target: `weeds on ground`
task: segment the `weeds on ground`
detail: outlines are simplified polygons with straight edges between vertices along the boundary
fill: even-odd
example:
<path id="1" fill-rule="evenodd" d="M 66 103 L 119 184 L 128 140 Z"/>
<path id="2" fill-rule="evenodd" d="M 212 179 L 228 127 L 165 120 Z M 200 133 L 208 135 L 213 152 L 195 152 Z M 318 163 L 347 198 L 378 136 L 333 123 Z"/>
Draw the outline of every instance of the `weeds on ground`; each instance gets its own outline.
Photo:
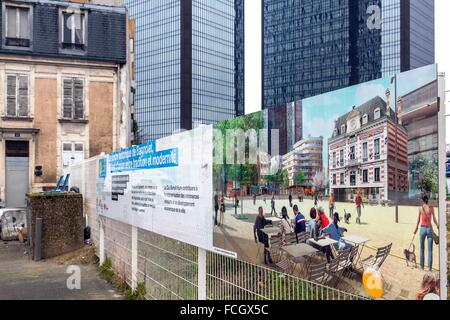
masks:
<path id="1" fill-rule="evenodd" d="M 115 286 L 118 290 L 119 289 L 126 300 L 145 300 L 146 290 L 145 283 L 139 283 L 134 291 L 131 289 L 124 279 L 115 274 L 112 268 L 112 263 L 110 259 L 106 259 L 104 263 L 99 266 L 99 273 L 101 278 Z"/>

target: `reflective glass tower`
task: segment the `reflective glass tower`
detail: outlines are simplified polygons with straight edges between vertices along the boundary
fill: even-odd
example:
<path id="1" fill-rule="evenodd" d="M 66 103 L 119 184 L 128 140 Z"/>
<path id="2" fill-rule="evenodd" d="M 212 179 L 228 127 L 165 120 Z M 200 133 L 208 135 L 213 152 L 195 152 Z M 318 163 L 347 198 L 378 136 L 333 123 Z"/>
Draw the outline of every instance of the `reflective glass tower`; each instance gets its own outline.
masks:
<path id="1" fill-rule="evenodd" d="M 266 108 L 279 105 L 379 78 L 384 76 L 434 63 L 434 1 L 412 0 L 263 0 L 263 104 Z"/>
<path id="2" fill-rule="evenodd" d="M 183 129 L 189 130 L 201 124 L 211 124 L 244 114 L 244 66 L 243 0 L 124 0 L 123 4 L 127 6 L 130 16 L 136 22 L 136 119 L 138 124 L 140 140 L 144 141 L 161 138 Z"/>
<path id="3" fill-rule="evenodd" d="M 435 4 L 434 0 L 425 1 L 421 0 L 381 0 L 382 4 L 382 65 L 382 71 L 383 75 L 389 75 L 395 73 L 402 72 L 435 63 L 435 42 L 434 33 L 435 18 L 434 16 Z"/>

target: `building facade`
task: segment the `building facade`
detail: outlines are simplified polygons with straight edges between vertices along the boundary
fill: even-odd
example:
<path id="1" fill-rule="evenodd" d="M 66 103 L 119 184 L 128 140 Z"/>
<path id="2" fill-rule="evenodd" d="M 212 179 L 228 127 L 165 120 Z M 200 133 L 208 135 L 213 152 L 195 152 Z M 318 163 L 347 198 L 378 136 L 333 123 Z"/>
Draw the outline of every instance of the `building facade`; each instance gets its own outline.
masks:
<path id="1" fill-rule="evenodd" d="M 438 168 L 438 148 L 439 141 L 438 122 L 438 85 L 436 80 L 421 87 L 398 98 L 397 105 L 399 123 L 407 129 L 408 133 L 408 162 L 410 165 L 409 176 L 410 174 L 409 184 L 409 199 L 419 199 L 422 191 L 418 187 L 418 183 L 422 177 L 423 167 L 424 164 Z"/>
<path id="2" fill-rule="evenodd" d="M 332 91 L 434 63 L 434 1 L 408 0 L 345 0 L 341 1 L 327 0 L 316 1 L 312 0 L 295 1 L 285 0 L 263 0 L 263 78 L 262 82 L 263 104 L 266 108 Z"/>
<path id="3" fill-rule="evenodd" d="M 212 124 L 244 114 L 244 67 L 243 0 L 153 0 L 149 1 L 133 0 L 123 0 L 129 10 L 131 18 L 136 21 L 136 119 L 142 141 L 161 138 L 183 129 L 188 130 L 194 128 L 200 124 Z"/>
<path id="4" fill-rule="evenodd" d="M 377 97 L 354 109 L 336 121 L 333 137 L 329 141 L 329 165 L 330 191 L 338 201 L 351 201 L 358 192 L 366 199 L 376 201 L 383 201 L 394 200 L 396 196 L 395 189 L 399 198 L 403 197 L 408 191 L 408 161 L 407 151 L 408 137 L 406 129 L 395 122 L 395 116 L 390 107 L 390 94 L 388 90 L 385 102 L 381 97 Z M 397 176 L 397 183 L 394 181 Z"/>
<path id="5" fill-rule="evenodd" d="M 435 63 L 435 18 L 434 14 L 435 6 L 435 1 L 407 0 L 382 0 L 382 70 L 383 76 L 386 76 L 418 68 L 427 65 Z"/>
<path id="6" fill-rule="evenodd" d="M 323 137 L 308 137 L 294 144 L 294 150 L 283 156 L 283 170 L 287 170 L 289 178 L 289 185 L 299 187 L 312 187 L 314 176 L 319 172 L 323 172 Z M 302 181 L 299 181 L 298 174 L 302 174 Z"/>
<path id="7" fill-rule="evenodd" d="M 268 136 L 266 141 L 268 141 L 270 153 L 273 156 L 283 155 L 293 150 L 295 143 L 303 139 L 303 131 L 302 124 L 303 114 L 302 101 L 297 101 L 263 110 L 262 112 L 265 125 L 267 129 Z"/>
<path id="8" fill-rule="evenodd" d="M 0 206 L 25 206 L 25 193 L 32 191 L 41 191 L 55 186 L 59 176 L 73 163 L 101 154 L 128 147 L 131 133 L 129 107 L 129 67 L 127 63 L 127 15 L 124 7 L 106 6 L 104 1 L 99 5 L 94 2 L 79 1 L 75 2 L 29 0 L 25 1 L 2 1 L 1 6 L 0 91 Z"/>

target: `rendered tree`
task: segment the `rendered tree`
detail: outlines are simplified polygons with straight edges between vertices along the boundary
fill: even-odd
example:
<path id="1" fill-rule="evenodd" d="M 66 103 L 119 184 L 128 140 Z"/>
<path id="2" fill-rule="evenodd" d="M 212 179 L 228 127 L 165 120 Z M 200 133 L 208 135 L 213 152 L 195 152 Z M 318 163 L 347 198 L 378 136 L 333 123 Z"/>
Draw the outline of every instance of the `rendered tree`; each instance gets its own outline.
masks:
<path id="1" fill-rule="evenodd" d="M 418 173 L 417 187 L 422 193 L 429 194 L 438 193 L 439 188 L 438 181 L 438 161 L 436 156 L 419 156 L 410 163 L 410 172 L 414 173 Z"/>
<path id="2" fill-rule="evenodd" d="M 312 185 L 314 189 L 315 192 L 318 193 L 324 190 L 326 185 L 326 178 L 327 180 L 325 173 L 322 171 L 317 171 L 313 178 Z"/>
<path id="3" fill-rule="evenodd" d="M 297 186 L 301 186 L 305 183 L 306 179 L 306 178 L 305 174 L 301 171 L 297 173 L 294 178 L 294 181 Z"/>
<path id="4" fill-rule="evenodd" d="M 216 178 L 222 175 L 225 181 L 238 181 L 245 184 L 252 184 L 256 185 L 258 182 L 258 170 L 256 164 L 227 164 L 225 160 L 227 150 L 226 149 L 226 143 L 234 143 L 236 148 L 236 143 L 234 142 L 226 141 L 226 135 L 228 130 L 236 130 L 240 129 L 245 132 L 247 132 L 252 129 L 258 133 L 259 130 L 264 128 L 264 120 L 261 112 L 259 112 L 221 122 L 215 125 L 214 128 L 219 130 L 223 140 L 224 141 L 222 153 L 224 155 L 223 164 L 213 164 L 213 173 L 215 178 Z M 247 160 L 249 156 L 249 148 L 246 146 L 245 157 Z M 248 139 L 245 144 L 248 145 Z"/>

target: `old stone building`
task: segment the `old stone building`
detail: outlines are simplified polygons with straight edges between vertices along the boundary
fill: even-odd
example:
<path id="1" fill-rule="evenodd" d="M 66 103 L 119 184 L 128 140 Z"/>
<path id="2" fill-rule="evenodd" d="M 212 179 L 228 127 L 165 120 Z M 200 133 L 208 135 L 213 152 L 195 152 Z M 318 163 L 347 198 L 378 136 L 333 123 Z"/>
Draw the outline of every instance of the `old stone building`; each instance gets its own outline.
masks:
<path id="1" fill-rule="evenodd" d="M 360 106 L 354 107 L 352 111 L 337 119 L 333 135 L 329 140 L 329 166 L 330 192 L 334 194 L 338 201 L 351 201 L 358 192 L 365 198 L 369 200 L 380 201 L 394 200 L 396 190 L 398 198 L 403 198 L 408 193 L 408 162 L 407 149 L 408 133 L 404 127 L 396 123 L 394 111 L 390 107 L 390 92 L 386 91 L 386 101 L 379 97 L 374 98 Z"/>
<path id="2" fill-rule="evenodd" d="M 0 32 L 1 45 L 0 50 L 0 206 L 16 207 L 25 205 L 25 194 L 30 191 L 39 191 L 55 187 L 58 178 L 72 163 L 97 155 L 128 147 L 131 139 L 130 83 L 132 67 L 127 62 L 130 55 L 127 15 L 125 8 L 114 6 L 116 1 L 87 1 L 21 0 L 21 1 L 1 1 Z M 42 175 L 36 174 L 42 167 Z"/>

